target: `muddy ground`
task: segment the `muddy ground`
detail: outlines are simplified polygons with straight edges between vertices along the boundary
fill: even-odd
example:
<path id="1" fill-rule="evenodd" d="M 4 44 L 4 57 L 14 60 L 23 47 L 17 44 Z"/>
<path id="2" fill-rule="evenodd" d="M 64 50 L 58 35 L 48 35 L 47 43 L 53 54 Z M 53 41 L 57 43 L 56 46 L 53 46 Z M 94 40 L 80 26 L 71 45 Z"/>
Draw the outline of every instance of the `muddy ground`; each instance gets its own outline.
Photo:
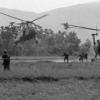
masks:
<path id="1" fill-rule="evenodd" d="M 5 71 L 4 73 L 3 68 L 1 62 L 0 64 L 0 100 L 100 100 L 100 63 L 71 63 L 67 64 L 63 63 L 57 63 L 46 61 L 48 62 L 40 62 L 42 61 L 38 62 L 16 62 L 12 62 L 11 65 L 11 71 Z"/>

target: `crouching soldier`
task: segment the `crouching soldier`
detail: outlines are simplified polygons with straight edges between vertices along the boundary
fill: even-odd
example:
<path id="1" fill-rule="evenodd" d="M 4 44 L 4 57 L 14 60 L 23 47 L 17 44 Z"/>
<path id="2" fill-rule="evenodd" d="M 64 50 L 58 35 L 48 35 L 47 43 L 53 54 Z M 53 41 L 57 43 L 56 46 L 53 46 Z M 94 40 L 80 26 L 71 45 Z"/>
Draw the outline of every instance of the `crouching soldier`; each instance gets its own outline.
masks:
<path id="1" fill-rule="evenodd" d="M 7 50 L 4 50 L 4 52 L 2 56 L 3 61 L 4 71 L 6 70 L 10 70 L 10 57 L 7 52 Z"/>

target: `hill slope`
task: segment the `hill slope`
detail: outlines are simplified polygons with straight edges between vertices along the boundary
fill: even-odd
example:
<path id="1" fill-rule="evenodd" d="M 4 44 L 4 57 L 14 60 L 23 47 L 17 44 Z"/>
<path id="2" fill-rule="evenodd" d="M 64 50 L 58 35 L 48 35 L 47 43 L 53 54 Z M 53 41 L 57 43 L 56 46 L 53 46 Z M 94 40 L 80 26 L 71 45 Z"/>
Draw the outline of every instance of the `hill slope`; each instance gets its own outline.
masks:
<path id="1" fill-rule="evenodd" d="M 61 8 L 46 12 L 38 14 L 37 13 L 29 12 L 25 12 L 14 10 L 2 9 L 4 8 L 0 9 L 0 11 L 2 11 L 8 14 L 13 15 L 17 17 L 23 18 L 24 19 L 31 20 L 41 15 L 45 14 L 49 14 L 49 16 L 42 19 L 38 21 L 36 21 L 36 23 L 42 26 L 44 27 L 42 28 L 52 28 L 56 33 L 59 30 L 64 30 L 63 26 L 61 24 L 65 22 L 68 22 L 70 24 L 79 25 L 88 27 L 92 27 L 95 28 L 97 24 L 98 28 L 100 28 L 100 27 L 100 2 L 95 2 L 97 3 L 89 3 L 85 4 L 77 5 L 74 6 Z M 91 38 L 91 33 L 95 33 L 95 31 L 82 30 L 76 29 L 72 29 L 77 32 L 80 39 L 81 38 L 83 40 L 87 38 Z M 11 21 L 16 21 L 13 19 L 9 18 L 2 15 L 0 15 L 0 25 L 6 24 L 7 23 Z"/>
<path id="2" fill-rule="evenodd" d="M 62 27 L 61 23 L 68 22 L 70 24 L 84 26 L 89 27 L 96 28 L 96 25 L 100 30 L 100 2 L 96 3 L 90 3 L 78 5 L 69 7 L 61 8 L 48 12 L 46 13 L 49 13 L 50 16 L 49 16 L 43 20 L 39 21 L 39 25 L 40 24 L 42 25 L 43 23 L 45 27 L 46 25 L 50 27 L 56 31 L 61 30 L 59 29 L 63 30 L 63 25 Z M 94 31 L 83 30 L 81 29 L 82 30 L 76 29 L 72 29 L 77 32 L 79 37 L 83 40 L 87 38 L 90 38 L 91 40 L 91 35 L 89 34 L 94 33 L 96 32 Z"/>

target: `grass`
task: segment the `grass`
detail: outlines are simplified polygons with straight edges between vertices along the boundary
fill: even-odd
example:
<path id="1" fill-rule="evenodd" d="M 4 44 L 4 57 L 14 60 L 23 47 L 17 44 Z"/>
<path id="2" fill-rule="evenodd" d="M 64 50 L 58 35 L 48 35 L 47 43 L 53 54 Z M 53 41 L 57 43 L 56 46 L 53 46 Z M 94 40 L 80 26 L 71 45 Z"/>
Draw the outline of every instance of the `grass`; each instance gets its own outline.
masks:
<path id="1" fill-rule="evenodd" d="M 100 98 L 100 63 L 57 63 L 48 61 L 30 62 L 13 62 L 15 61 L 11 62 L 11 71 L 5 71 L 4 73 L 3 68 L 1 62 L 0 64 L 0 100 L 99 100 Z"/>
<path id="2" fill-rule="evenodd" d="M 0 79 L 5 78 L 22 78 L 27 77 L 31 78 L 40 77 L 50 77 L 58 79 L 63 78 L 69 78 L 80 77 L 87 78 L 96 77 L 100 77 L 100 64 L 98 63 L 99 64 L 89 63 L 58 63 L 47 61 L 40 61 L 38 62 L 12 62 L 11 65 L 11 71 L 7 71 L 3 72 L 3 67 L 1 63 L 0 66 L 1 64 L 0 69 Z"/>

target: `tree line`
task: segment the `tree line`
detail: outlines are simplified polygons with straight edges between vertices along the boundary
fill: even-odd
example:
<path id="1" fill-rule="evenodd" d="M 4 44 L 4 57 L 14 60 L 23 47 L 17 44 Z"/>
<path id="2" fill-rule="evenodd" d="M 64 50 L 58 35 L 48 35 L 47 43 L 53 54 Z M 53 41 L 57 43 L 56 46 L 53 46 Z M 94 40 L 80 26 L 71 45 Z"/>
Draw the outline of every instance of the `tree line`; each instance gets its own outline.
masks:
<path id="1" fill-rule="evenodd" d="M 1 26 L 0 33 L 0 55 L 2 55 L 3 50 L 6 49 L 7 49 L 8 53 L 13 56 L 56 56 L 56 55 L 60 56 L 65 52 L 66 52 L 70 55 L 78 55 L 80 53 L 88 53 L 90 52 L 91 42 L 88 38 L 84 43 L 81 43 L 81 41 L 78 37 L 76 32 L 69 31 L 71 32 L 63 31 L 59 31 L 56 33 L 51 29 L 44 29 L 40 26 L 38 26 L 38 29 L 35 29 L 37 33 L 36 36 L 36 41 L 34 38 L 23 42 L 19 42 L 16 46 L 15 41 L 15 39 L 18 37 L 20 29 L 18 26 L 14 25 L 11 23 L 7 26 Z"/>

